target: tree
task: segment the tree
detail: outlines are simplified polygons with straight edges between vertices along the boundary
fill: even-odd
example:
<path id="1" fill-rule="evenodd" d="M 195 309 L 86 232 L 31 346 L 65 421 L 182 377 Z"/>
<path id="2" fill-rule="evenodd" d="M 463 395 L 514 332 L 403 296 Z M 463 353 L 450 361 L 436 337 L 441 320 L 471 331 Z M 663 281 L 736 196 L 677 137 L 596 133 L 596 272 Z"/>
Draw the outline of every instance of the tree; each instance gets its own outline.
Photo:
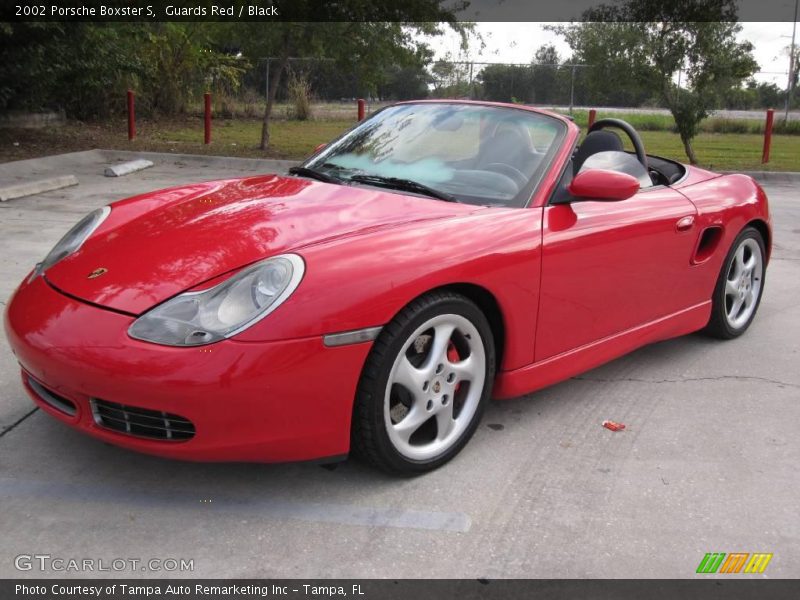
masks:
<path id="1" fill-rule="evenodd" d="M 157 111 L 165 115 L 183 111 L 191 97 L 209 88 L 229 91 L 237 87 L 246 64 L 229 53 L 216 47 L 214 40 L 220 23 L 87 23 L 22 23 L 0 23 L 0 44 L 5 50 L 0 63 L 0 109 L 63 109 L 69 117 L 84 119 L 109 116 L 124 109 L 126 88 L 136 89 L 139 112 Z"/>
<path id="2" fill-rule="evenodd" d="M 451 55 L 447 53 L 444 59 L 437 60 L 431 67 L 431 79 L 434 89 L 433 93 L 435 97 L 444 98 L 457 98 L 470 96 L 472 92 L 470 72 L 472 72 L 470 65 L 466 64 L 462 61 L 457 61 L 452 59 Z"/>
<path id="3" fill-rule="evenodd" d="M 560 29 L 572 47 L 580 49 L 588 37 L 596 48 L 605 48 L 610 55 L 621 56 L 628 62 L 630 76 L 658 93 L 672 113 L 687 156 L 693 165 L 697 160 L 691 143 L 698 131 L 700 123 L 730 90 L 739 86 L 759 68 L 752 55 L 752 44 L 735 40 L 742 27 L 736 22 L 736 0 L 697 0 L 693 2 L 655 3 L 648 0 L 625 0 L 622 4 L 613 6 L 604 5 L 584 12 L 581 19 L 585 22 Z M 682 75 L 680 87 L 674 80 L 679 71 Z"/>
<path id="4" fill-rule="evenodd" d="M 428 84 L 432 81 L 431 76 L 423 65 L 397 66 L 391 65 L 383 72 L 384 80 L 378 87 L 378 96 L 383 99 L 406 100 L 424 98 L 429 95 Z"/>
<path id="5" fill-rule="evenodd" d="M 783 96 L 785 105 L 788 109 L 792 108 L 794 91 L 798 84 L 800 77 L 800 47 L 787 46 L 783 49 L 788 58 L 789 56 L 789 80 L 787 84 L 787 88 Z"/>
<path id="6" fill-rule="evenodd" d="M 649 100 L 653 93 L 653 82 L 635 71 L 639 66 L 639 36 L 631 23 L 601 22 L 586 22 L 571 26 L 546 26 L 546 28 L 564 36 L 573 53 L 568 62 L 586 66 L 576 70 L 576 93 L 582 102 L 589 102 L 596 106 L 636 107 Z"/>
<path id="7" fill-rule="evenodd" d="M 539 104 L 555 103 L 559 89 L 559 65 L 561 61 L 560 57 L 554 45 L 541 45 L 535 53 L 532 67 L 533 71 L 532 73 L 533 101 Z"/>
<path id="8" fill-rule="evenodd" d="M 145 30 L 134 24 L 71 23 L 68 27 L 63 23 L 1 23 L 0 30 L 0 44 L 3 48 L 3 59 L 0 63 L 0 109 L 38 110 L 43 109 L 63 109 L 70 116 L 81 118 L 108 115 L 117 106 L 124 104 L 124 89 L 132 80 L 143 73 L 144 66 L 140 57 L 131 50 L 146 41 Z"/>
<path id="9" fill-rule="evenodd" d="M 466 5 L 462 0 L 453 3 L 448 0 L 407 0 L 401 4 L 388 0 L 342 0 L 336 3 L 322 3 L 311 0 L 276 0 L 279 13 L 293 21 L 238 23 L 229 29 L 229 35 L 236 38 L 244 54 L 254 61 L 263 57 L 272 57 L 270 68 L 269 93 L 262 121 L 260 149 L 268 149 L 270 141 L 270 122 L 279 87 L 287 71 L 291 58 L 331 59 L 340 68 L 353 74 L 358 88 L 374 92 L 386 75 L 380 66 L 394 63 L 403 65 L 424 45 L 415 34 L 438 35 L 446 25 L 464 35 L 472 25 L 456 21 L 455 13 Z"/>
<path id="10" fill-rule="evenodd" d="M 530 102 L 534 101 L 534 81 L 533 77 L 534 71 L 528 66 L 494 64 L 485 67 L 479 74 L 479 79 L 482 84 L 484 99 L 501 102 L 511 102 L 515 101 Z"/>

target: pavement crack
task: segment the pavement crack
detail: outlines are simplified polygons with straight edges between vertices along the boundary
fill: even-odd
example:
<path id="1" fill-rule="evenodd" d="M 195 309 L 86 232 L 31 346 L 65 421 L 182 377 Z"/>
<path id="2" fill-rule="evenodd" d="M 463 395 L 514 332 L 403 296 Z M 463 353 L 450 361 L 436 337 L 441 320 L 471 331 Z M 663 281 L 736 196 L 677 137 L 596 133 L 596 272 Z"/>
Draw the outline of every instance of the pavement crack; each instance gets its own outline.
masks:
<path id="1" fill-rule="evenodd" d="M 585 377 L 579 376 L 572 378 L 576 380 L 603 383 L 628 382 L 655 384 L 678 383 L 709 381 L 738 380 L 745 381 L 757 381 L 776 385 L 786 387 L 796 388 L 800 389 L 800 384 L 786 382 L 769 378 L 756 376 L 722 375 L 723 376 L 673 379 L 655 379 L 633 378 L 607 378 Z"/>
<path id="2" fill-rule="evenodd" d="M 31 410 L 31 411 L 24 415 L 22 417 L 0 432 L 0 439 L 19 425 L 29 417 L 39 410 L 37 406 Z"/>

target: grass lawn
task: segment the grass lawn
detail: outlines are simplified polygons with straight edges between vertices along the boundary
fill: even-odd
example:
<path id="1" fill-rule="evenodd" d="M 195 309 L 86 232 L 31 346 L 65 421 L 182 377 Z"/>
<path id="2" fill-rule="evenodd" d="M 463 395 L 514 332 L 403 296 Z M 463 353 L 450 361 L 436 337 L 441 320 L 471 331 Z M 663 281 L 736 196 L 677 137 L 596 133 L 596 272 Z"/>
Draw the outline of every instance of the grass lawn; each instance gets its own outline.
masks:
<path id="1" fill-rule="evenodd" d="M 256 120 L 220 120 L 213 123 L 211 148 L 202 148 L 203 128 L 202 122 L 193 125 L 176 128 L 158 128 L 150 125 L 150 133 L 145 129 L 137 142 L 145 144 L 175 146 L 175 151 L 195 153 L 207 149 L 213 154 L 240 155 L 262 158 L 268 155 L 273 158 L 299 159 L 309 155 L 319 144 L 328 142 L 353 125 L 354 121 L 335 120 L 327 121 L 293 121 L 277 120 L 273 122 L 270 131 L 271 152 L 265 153 L 258 149 L 261 133 L 261 122 Z"/>
<path id="2" fill-rule="evenodd" d="M 321 143 L 329 141 L 354 124 L 355 120 L 296 121 L 274 120 L 271 127 L 271 147 L 267 152 L 258 149 L 262 123 L 258 120 L 240 120 L 214 119 L 212 129 L 212 144 L 203 145 L 203 121 L 199 118 L 190 118 L 155 121 L 137 120 L 137 138 L 128 142 L 126 119 L 101 123 L 70 123 L 45 129 L 0 129 L 0 162 L 99 148 L 108 149 L 233 156 L 261 158 L 300 159 L 308 155 Z"/>
<path id="3" fill-rule="evenodd" d="M 693 146 L 702 166 L 715 170 L 742 170 L 800 171 L 800 136 L 786 135 L 773 135 L 769 164 L 761 165 L 761 159 L 763 144 L 763 136 L 754 134 L 731 134 L 701 133 L 694 139 Z M 688 163 L 680 137 L 674 133 L 661 131 L 640 131 L 647 153 Z"/>
<path id="4" fill-rule="evenodd" d="M 354 124 L 353 120 L 273 121 L 271 129 L 271 148 L 266 153 L 258 149 L 261 127 L 261 121 L 240 119 L 214 119 L 211 145 L 203 145 L 203 121 L 195 116 L 182 119 L 165 121 L 142 121 L 137 124 L 137 139 L 132 142 L 127 141 L 125 118 L 101 124 L 74 123 L 40 130 L 0 129 L 0 162 L 72 151 L 100 148 L 270 158 L 300 159 L 310 154 L 318 144 L 329 141 Z M 770 163 L 762 165 L 760 161 L 764 136 L 748 133 L 701 133 L 695 138 L 694 147 L 702 166 L 720 170 L 765 170 L 800 171 L 800 136 L 774 135 Z M 668 131 L 640 131 L 648 153 L 685 162 L 686 158 L 678 135 Z"/>

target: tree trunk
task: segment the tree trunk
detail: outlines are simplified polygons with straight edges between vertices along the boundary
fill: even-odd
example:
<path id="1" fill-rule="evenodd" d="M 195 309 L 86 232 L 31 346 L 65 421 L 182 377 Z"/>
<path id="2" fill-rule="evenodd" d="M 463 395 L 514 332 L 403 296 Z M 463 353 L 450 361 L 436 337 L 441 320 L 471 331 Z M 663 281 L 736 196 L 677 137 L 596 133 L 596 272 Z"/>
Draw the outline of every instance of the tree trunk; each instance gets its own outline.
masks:
<path id="1" fill-rule="evenodd" d="M 685 152 L 690 161 L 691 165 L 697 165 L 698 163 L 695 153 L 691 144 L 691 139 L 680 136 L 683 143 Z"/>
<path id="2" fill-rule="evenodd" d="M 271 78 L 268 98 L 262 122 L 262 126 L 261 139 L 259 148 L 266 151 L 269 147 L 270 137 L 269 127 L 271 114 L 272 112 L 281 78 L 283 73 L 286 69 L 289 59 L 289 48 L 285 47 L 277 67 L 274 72 Z"/>

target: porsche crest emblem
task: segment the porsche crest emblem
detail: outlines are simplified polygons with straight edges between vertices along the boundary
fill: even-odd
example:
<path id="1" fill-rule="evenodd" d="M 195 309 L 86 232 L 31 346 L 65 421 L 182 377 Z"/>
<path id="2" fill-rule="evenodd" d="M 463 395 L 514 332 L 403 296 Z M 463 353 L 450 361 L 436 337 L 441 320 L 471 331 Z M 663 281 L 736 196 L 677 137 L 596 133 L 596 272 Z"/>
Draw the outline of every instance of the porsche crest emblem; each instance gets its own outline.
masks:
<path id="1" fill-rule="evenodd" d="M 101 276 L 108 272 L 108 268 L 106 268 L 101 267 L 94 270 L 90 273 L 88 274 L 87 278 L 89 279 L 93 279 Z"/>

